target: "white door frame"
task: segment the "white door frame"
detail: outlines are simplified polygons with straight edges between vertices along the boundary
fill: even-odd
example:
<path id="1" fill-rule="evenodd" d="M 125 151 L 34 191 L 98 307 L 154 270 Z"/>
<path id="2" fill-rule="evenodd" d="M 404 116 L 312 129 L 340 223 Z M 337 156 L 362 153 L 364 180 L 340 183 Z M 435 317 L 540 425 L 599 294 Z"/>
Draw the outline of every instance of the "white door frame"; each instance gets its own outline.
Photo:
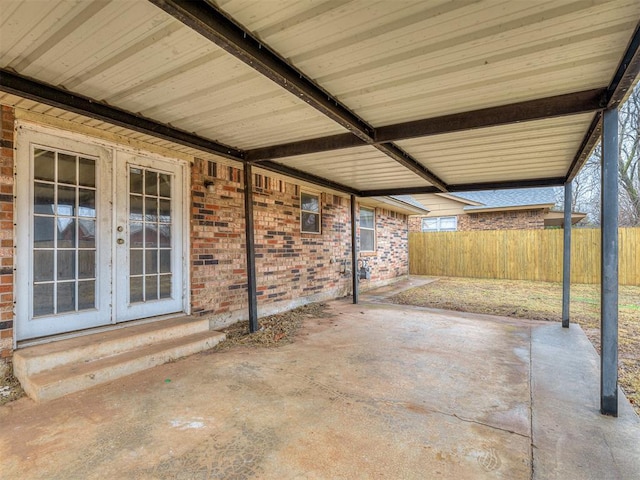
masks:
<path id="1" fill-rule="evenodd" d="M 172 159 L 163 158 L 156 155 L 151 156 L 117 151 L 114 172 L 114 183 L 116 192 L 114 198 L 114 243 L 116 252 L 114 257 L 116 266 L 113 270 L 114 298 L 114 315 L 116 323 L 147 317 L 172 314 L 187 311 L 185 303 L 184 273 L 186 253 L 184 246 L 185 234 L 184 230 L 185 218 L 185 165 Z M 130 238 L 129 225 L 129 166 L 137 166 L 173 175 L 171 196 L 172 202 L 171 213 L 173 218 L 172 229 L 171 262 L 173 298 L 131 304 L 129 296 L 129 242 Z"/>
<path id="2" fill-rule="evenodd" d="M 172 257 L 180 264 L 182 289 L 178 294 L 182 296 L 181 314 L 190 314 L 190 216 L 190 179 L 188 162 L 133 148 L 82 134 L 21 120 L 16 123 L 16 197 L 14 205 L 15 231 L 15 281 L 14 288 L 15 310 L 15 327 L 14 343 L 24 340 L 116 323 L 116 269 L 120 267 L 115 263 L 116 229 L 116 212 L 113 204 L 116 193 L 117 157 L 123 155 L 134 155 L 151 161 L 166 162 L 179 166 L 182 178 L 175 187 L 182 204 L 180 211 L 176 211 L 176 233 L 181 232 L 182 246 Z M 31 294 L 33 282 L 33 235 L 33 162 L 31 156 L 33 143 L 79 153 L 100 159 L 97 166 L 97 204 L 101 206 L 97 223 L 100 233 L 96 239 L 98 269 L 96 273 L 98 309 L 75 313 L 76 317 L 91 311 L 91 320 L 78 323 L 61 322 L 64 315 L 43 318 L 51 320 L 48 326 L 43 326 L 42 319 L 33 319 Z"/>
<path id="3" fill-rule="evenodd" d="M 16 133 L 16 194 L 15 205 L 16 230 L 15 286 L 16 314 L 16 340 L 45 336 L 104 325 L 112 323 L 110 269 L 112 252 L 108 234 L 111 230 L 111 174 L 112 151 L 108 148 L 54 135 L 21 124 Z M 96 159 L 96 205 L 98 214 L 96 220 L 96 308 L 72 313 L 49 316 L 34 317 L 32 296 L 34 263 L 32 252 L 33 248 L 33 227 L 34 211 L 33 202 L 34 188 L 32 151 L 37 146 L 85 155 Z"/>

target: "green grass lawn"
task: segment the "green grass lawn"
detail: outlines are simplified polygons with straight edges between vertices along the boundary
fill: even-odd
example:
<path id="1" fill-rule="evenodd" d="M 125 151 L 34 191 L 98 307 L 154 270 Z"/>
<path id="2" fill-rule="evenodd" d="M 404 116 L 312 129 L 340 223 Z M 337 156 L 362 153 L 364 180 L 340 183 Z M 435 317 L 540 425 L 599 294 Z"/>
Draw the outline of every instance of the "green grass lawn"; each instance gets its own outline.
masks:
<path id="1" fill-rule="evenodd" d="M 538 320 L 561 321 L 562 299 L 562 285 L 558 283 L 443 277 L 438 281 L 400 293 L 392 298 L 395 303 L 477 313 L 481 313 Z M 640 286 L 619 286 L 619 352 L 620 384 L 639 415 L 640 413 Z M 581 326 L 598 351 L 600 351 L 600 285 L 575 284 L 571 286 L 571 302 L 570 319 Z"/>

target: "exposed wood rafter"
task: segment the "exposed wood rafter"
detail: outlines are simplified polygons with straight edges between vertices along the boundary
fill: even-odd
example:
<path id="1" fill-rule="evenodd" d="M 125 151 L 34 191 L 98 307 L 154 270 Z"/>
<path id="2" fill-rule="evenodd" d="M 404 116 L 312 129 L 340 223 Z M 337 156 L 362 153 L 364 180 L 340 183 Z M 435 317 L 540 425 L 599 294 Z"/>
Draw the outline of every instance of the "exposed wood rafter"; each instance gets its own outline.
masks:
<path id="1" fill-rule="evenodd" d="M 183 145 L 239 161 L 244 161 L 244 151 L 228 146 L 144 117 L 103 103 L 97 100 L 25 77 L 5 69 L 0 69 L 0 90 L 25 98 L 58 108 L 64 109 L 75 113 L 106 122 Z"/>

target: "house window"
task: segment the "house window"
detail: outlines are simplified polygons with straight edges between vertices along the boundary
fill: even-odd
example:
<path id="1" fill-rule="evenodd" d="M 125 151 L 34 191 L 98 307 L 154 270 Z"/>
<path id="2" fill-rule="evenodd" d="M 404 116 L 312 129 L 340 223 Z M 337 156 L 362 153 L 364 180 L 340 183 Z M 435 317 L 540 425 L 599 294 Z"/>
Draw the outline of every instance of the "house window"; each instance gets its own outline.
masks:
<path id="1" fill-rule="evenodd" d="M 447 216 L 449 217 L 444 217 L 422 218 L 422 231 L 425 232 L 457 231 L 457 216 Z"/>
<path id="2" fill-rule="evenodd" d="M 360 207 L 360 249 L 365 252 L 370 251 L 375 251 L 375 209 L 363 207 Z"/>
<path id="3" fill-rule="evenodd" d="M 320 233 L 321 231 L 320 195 L 303 192 L 301 194 L 301 231 L 309 233 Z"/>

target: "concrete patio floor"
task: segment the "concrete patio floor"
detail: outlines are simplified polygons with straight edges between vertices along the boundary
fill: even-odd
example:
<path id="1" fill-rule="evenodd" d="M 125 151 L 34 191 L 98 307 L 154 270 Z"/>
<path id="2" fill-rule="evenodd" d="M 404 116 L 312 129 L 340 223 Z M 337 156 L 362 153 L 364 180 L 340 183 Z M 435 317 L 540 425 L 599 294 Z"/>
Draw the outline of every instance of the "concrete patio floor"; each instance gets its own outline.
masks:
<path id="1" fill-rule="evenodd" d="M 371 479 L 610 479 L 640 479 L 640 421 L 622 394 L 618 419 L 598 414 L 599 358 L 579 326 L 565 330 L 558 324 L 386 305 L 375 292 L 354 307 L 347 299 L 328 303 L 333 317 L 307 319 L 295 342 L 275 349 L 238 349 L 196 355 L 41 405 L 24 398 L 0 408 L 0 479 Z"/>

